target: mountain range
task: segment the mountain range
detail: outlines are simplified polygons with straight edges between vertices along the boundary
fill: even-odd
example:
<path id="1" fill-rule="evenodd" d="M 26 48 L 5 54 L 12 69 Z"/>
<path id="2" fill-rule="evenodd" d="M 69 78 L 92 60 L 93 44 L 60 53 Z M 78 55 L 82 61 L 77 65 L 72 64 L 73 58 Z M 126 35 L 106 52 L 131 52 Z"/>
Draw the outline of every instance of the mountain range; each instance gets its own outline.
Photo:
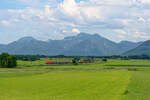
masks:
<path id="1" fill-rule="evenodd" d="M 128 55 L 128 53 L 130 50 L 134 52 L 134 49 L 139 47 L 143 42 L 136 42 L 138 43 L 126 41 L 122 41 L 119 43 L 114 42 L 103 37 L 97 34 L 92 35 L 85 33 L 81 33 L 75 36 L 65 37 L 64 39 L 60 40 L 48 40 L 47 42 L 35 39 L 32 37 L 24 37 L 18 40 L 13 42 L 6 45 L 2 44 L 0 44 L 0 53 L 5 52 L 7 52 L 11 54 L 15 54 L 34 55 L 38 54 L 43 55 L 48 55 L 52 56 L 57 55 L 76 56 L 103 56 L 118 55 L 122 54 L 126 52 Z"/>
<path id="2" fill-rule="evenodd" d="M 130 50 L 124 53 L 123 55 L 131 56 L 134 55 L 149 55 L 150 57 L 150 40 L 149 40 L 147 41 L 146 41 L 137 47 Z"/>

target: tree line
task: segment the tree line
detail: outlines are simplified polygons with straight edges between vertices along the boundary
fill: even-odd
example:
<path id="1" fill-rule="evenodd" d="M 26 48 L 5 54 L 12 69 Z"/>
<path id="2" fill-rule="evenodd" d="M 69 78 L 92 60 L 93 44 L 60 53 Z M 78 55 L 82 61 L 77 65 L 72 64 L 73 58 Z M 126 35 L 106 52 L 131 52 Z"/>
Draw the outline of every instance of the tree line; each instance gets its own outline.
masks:
<path id="1" fill-rule="evenodd" d="M 148 55 L 142 54 L 144 55 L 138 55 L 124 56 L 117 55 L 109 56 L 101 56 L 100 58 L 114 59 L 120 59 L 124 60 L 137 59 L 141 59 L 145 60 L 143 59 L 148 60 L 150 59 L 150 56 Z"/>
<path id="2" fill-rule="evenodd" d="M 29 61 L 33 61 L 40 60 L 40 58 L 86 58 L 90 59 L 97 58 L 106 59 L 104 58 L 109 59 L 120 59 L 124 60 L 135 59 L 150 59 L 150 56 L 148 55 L 146 55 L 142 54 L 144 55 L 139 55 L 125 56 L 118 55 L 108 56 L 69 56 L 61 55 L 53 56 L 39 55 L 16 55 L 17 60 Z"/>

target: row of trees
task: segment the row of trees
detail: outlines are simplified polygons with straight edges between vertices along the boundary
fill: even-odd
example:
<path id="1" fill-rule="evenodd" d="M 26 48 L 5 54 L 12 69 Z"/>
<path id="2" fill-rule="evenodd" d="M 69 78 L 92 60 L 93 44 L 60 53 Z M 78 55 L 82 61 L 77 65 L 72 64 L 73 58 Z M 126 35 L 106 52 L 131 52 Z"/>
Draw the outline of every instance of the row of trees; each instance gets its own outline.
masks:
<path id="1" fill-rule="evenodd" d="M 73 62 L 77 62 L 79 60 L 77 58 L 83 58 L 88 60 L 89 62 L 89 58 L 92 62 L 92 59 L 96 58 L 100 58 L 104 60 L 109 59 L 121 59 L 125 60 L 134 59 L 150 59 L 150 56 L 146 55 L 140 55 L 126 56 L 115 55 L 111 56 L 101 56 L 97 57 L 91 56 L 84 57 L 80 56 L 63 56 L 65 55 L 52 56 L 38 55 L 16 55 L 17 60 L 29 61 L 33 61 L 40 60 L 40 58 L 76 58 L 74 59 L 73 60 Z"/>
<path id="2" fill-rule="evenodd" d="M 125 60 L 134 59 L 150 59 L 150 56 L 148 55 L 146 55 L 142 54 L 144 55 L 139 55 L 125 56 L 116 55 L 110 56 L 103 56 L 98 58 L 101 58 L 114 59 L 121 59 Z"/>
<path id="3" fill-rule="evenodd" d="M 17 66 L 17 60 L 15 56 L 11 55 L 10 55 L 7 53 L 2 53 L 0 56 L 0 67 L 5 68 L 13 68 Z"/>
<path id="4" fill-rule="evenodd" d="M 16 55 L 17 60 L 28 61 L 33 61 L 40 60 L 40 58 L 46 58 L 46 56 L 41 56 L 43 55 L 39 56 L 41 55 Z"/>

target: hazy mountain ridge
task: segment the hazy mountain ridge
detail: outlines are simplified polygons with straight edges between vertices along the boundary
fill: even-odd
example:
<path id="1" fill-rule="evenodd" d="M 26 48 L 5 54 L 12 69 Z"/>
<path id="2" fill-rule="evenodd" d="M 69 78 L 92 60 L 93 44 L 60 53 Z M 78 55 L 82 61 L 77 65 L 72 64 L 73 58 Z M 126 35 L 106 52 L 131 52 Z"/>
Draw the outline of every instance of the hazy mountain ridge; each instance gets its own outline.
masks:
<path id="1" fill-rule="evenodd" d="M 24 37 L 7 45 L 0 45 L 0 52 L 7 52 L 11 54 L 28 54 L 33 55 L 37 54 L 44 55 L 58 55 L 77 56 L 102 56 L 117 55 L 121 54 L 136 47 L 140 45 L 140 41 L 139 43 L 135 43 L 127 41 L 119 42 L 121 43 L 116 43 L 105 38 L 97 34 L 92 35 L 84 33 L 82 33 L 75 36 L 67 37 L 62 40 L 50 40 L 47 42 L 42 41 L 34 39 L 33 37 Z"/>
<path id="2" fill-rule="evenodd" d="M 134 48 L 135 48 L 143 43 L 144 42 L 136 42 L 138 43 L 134 42 L 126 41 L 120 41 L 122 42 L 118 43 L 118 45 L 121 51 L 122 49 L 123 53 L 128 51 Z"/>
<path id="3" fill-rule="evenodd" d="M 135 48 L 124 53 L 123 55 L 150 55 L 150 40 L 143 42 L 142 44 Z"/>

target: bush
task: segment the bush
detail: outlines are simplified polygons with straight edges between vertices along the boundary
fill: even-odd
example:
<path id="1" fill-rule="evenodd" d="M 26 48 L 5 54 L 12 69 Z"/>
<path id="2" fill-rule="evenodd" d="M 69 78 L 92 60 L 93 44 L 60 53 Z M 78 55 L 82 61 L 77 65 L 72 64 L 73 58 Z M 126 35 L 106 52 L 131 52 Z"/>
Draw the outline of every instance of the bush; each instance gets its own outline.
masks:
<path id="1" fill-rule="evenodd" d="M 17 60 L 15 56 L 10 55 L 7 53 L 2 53 L 0 56 L 0 67 L 5 68 L 13 68 L 17 66 Z"/>
<path id="2" fill-rule="evenodd" d="M 81 58 L 73 58 L 72 60 L 72 64 L 77 65 L 78 65 L 78 63 L 80 59 Z"/>
<path id="3" fill-rule="evenodd" d="M 102 61 L 107 62 L 107 59 L 105 58 L 103 59 L 102 60 Z"/>

